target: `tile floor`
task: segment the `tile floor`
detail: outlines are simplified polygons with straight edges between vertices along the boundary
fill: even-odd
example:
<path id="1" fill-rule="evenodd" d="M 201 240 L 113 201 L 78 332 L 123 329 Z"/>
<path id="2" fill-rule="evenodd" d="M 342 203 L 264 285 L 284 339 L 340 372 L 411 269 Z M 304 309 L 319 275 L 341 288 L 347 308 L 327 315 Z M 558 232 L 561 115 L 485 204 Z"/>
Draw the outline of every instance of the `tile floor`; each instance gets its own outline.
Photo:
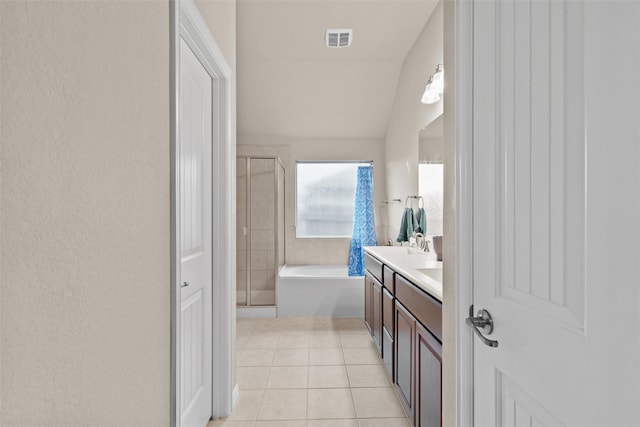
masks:
<path id="1" fill-rule="evenodd" d="M 409 423 L 370 338 L 362 319 L 318 318 L 278 318 L 274 319 L 238 319 L 236 345 L 236 377 L 240 391 L 240 403 L 228 418 L 209 422 L 209 427 L 410 427 Z"/>

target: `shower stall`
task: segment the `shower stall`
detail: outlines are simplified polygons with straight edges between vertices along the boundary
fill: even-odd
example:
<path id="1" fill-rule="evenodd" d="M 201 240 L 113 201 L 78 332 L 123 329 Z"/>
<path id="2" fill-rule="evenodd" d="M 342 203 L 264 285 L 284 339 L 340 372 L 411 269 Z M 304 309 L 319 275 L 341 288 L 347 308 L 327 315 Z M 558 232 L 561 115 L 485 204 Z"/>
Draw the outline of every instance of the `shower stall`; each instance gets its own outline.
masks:
<path id="1" fill-rule="evenodd" d="M 237 156 L 237 272 L 236 299 L 238 307 L 273 307 L 273 315 L 275 315 L 276 298 L 276 279 L 279 268 L 284 264 L 285 230 L 284 214 L 285 210 L 284 187 L 285 170 L 279 157 Z"/>

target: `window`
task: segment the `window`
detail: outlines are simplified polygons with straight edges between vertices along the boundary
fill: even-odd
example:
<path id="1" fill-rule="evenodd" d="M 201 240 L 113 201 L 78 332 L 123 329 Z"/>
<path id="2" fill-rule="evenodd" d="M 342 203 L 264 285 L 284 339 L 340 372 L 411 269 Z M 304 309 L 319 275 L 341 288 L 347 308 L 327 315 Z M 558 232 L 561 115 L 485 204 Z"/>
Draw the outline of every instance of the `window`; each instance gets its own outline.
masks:
<path id="1" fill-rule="evenodd" d="M 350 238 L 352 233 L 357 172 L 358 166 L 371 166 L 372 162 L 297 162 L 296 167 L 296 237 L 301 238 Z"/>
<path id="2" fill-rule="evenodd" d="M 419 177 L 419 194 L 424 198 L 424 207 L 427 217 L 427 235 L 443 235 L 443 164 L 439 163 L 420 163 L 418 171 Z"/>

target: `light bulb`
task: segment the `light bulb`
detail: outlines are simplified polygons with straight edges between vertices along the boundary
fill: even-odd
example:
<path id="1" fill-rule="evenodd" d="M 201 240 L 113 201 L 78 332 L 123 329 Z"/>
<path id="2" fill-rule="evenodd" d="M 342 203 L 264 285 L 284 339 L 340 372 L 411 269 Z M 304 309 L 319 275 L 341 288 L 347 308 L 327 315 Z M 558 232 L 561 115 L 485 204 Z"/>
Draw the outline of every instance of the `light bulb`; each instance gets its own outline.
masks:
<path id="1" fill-rule="evenodd" d="M 437 91 L 438 94 L 442 94 L 443 92 L 444 87 L 443 64 L 438 64 L 435 74 L 432 77 L 432 87 L 431 85 L 432 90 Z"/>
<path id="2" fill-rule="evenodd" d="M 433 80 L 431 76 L 429 81 L 425 88 L 421 101 L 424 104 L 434 104 L 440 100 L 440 94 L 434 90 Z"/>

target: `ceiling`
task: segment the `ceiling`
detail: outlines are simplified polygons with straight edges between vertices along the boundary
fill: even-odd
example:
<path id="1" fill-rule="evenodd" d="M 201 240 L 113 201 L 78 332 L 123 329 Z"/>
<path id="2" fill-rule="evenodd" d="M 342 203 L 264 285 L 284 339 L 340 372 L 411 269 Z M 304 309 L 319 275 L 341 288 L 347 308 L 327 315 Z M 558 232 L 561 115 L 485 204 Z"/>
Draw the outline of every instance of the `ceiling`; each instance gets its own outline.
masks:
<path id="1" fill-rule="evenodd" d="M 263 0 L 237 0 L 237 125 L 240 134 L 275 135 L 306 137 L 364 138 L 380 138 L 384 137 L 400 73 L 404 59 L 425 25 L 438 1 L 432 0 L 321 0 L 291 0 L 285 1 Z M 325 48 L 324 39 L 326 29 L 353 28 L 353 41 L 351 47 L 339 49 Z"/>

